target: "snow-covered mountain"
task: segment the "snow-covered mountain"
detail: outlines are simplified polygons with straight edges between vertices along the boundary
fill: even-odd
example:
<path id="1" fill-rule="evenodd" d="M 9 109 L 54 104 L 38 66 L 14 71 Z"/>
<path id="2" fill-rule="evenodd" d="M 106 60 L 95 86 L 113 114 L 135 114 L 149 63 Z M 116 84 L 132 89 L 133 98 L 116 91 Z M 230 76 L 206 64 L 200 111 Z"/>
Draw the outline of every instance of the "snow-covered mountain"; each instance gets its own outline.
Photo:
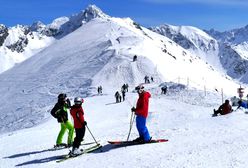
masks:
<path id="1" fill-rule="evenodd" d="M 224 74 L 226 74 L 235 79 L 240 80 L 240 82 L 248 83 L 247 73 L 247 56 L 248 50 L 247 43 L 248 39 L 247 34 L 247 25 L 245 28 L 237 29 L 221 33 L 212 29 L 213 30 L 208 31 L 204 31 L 194 27 L 188 26 L 179 26 L 165 25 L 161 25 L 161 26 L 150 28 L 152 30 L 171 39 L 184 48 L 190 50 L 193 54 L 197 55 Z"/>
<path id="2" fill-rule="evenodd" d="M 224 59 L 223 64 L 223 65 L 227 70 L 227 74 L 233 77 L 238 79 L 242 82 L 248 83 L 247 75 L 248 76 L 247 72 L 248 58 L 247 56 L 248 52 L 248 44 L 247 46 L 248 40 L 248 26 L 245 26 L 245 27 L 228 31 L 223 32 L 219 32 L 212 29 L 209 31 L 205 31 L 209 34 L 217 40 L 218 40 L 221 49 L 219 54 L 222 59 Z"/>
<path id="3" fill-rule="evenodd" d="M 78 28 L 83 24 L 86 23 L 92 19 L 98 17 L 109 17 L 105 14 L 98 8 L 94 5 L 90 5 L 84 10 L 76 14 L 69 17 L 61 17 L 56 19 L 50 24 L 46 25 L 39 21 L 34 23 L 30 26 L 19 25 L 12 27 L 8 28 L 4 25 L 0 24 L 0 73 L 7 70 L 12 67 L 17 63 L 21 62 L 42 50 L 57 40 L 63 37 L 72 32 Z"/>
<path id="4" fill-rule="evenodd" d="M 218 58 L 218 53 L 219 49 L 218 42 L 213 38 L 203 31 L 197 28 L 190 26 L 176 26 L 165 24 L 160 26 L 149 28 L 153 31 L 165 36 L 169 38 L 181 46 L 189 51 L 193 54 L 198 56 L 212 66 L 213 66 L 221 72 L 223 72 L 223 69 L 220 62 Z"/>

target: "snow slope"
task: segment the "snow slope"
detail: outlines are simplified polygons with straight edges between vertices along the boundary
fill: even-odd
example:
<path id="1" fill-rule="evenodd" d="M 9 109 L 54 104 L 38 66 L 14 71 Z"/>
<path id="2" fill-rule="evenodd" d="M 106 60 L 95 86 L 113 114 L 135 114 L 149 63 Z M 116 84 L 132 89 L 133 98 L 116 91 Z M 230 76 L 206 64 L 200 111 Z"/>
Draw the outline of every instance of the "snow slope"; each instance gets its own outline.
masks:
<path id="1" fill-rule="evenodd" d="M 189 88 L 189 90 L 179 89 L 172 89 L 177 88 L 175 84 L 169 87 L 168 95 L 164 96 L 160 95 L 160 89 L 157 84 L 145 85 L 152 95 L 147 123 L 150 133 L 153 138 L 168 138 L 169 142 L 117 148 L 108 144 L 106 140 L 126 140 L 129 128 L 130 114 L 131 105 L 137 100 L 137 93 L 128 92 L 126 101 L 116 104 L 111 94 L 86 98 L 83 107 L 85 111 L 85 117 L 88 122 L 88 125 L 95 137 L 103 146 L 102 151 L 99 150 L 87 155 L 60 163 L 55 162 L 62 155 L 66 154 L 70 151 L 66 149 L 55 151 L 47 151 L 55 142 L 57 134 L 59 130 L 59 126 L 55 119 L 51 118 L 45 123 L 35 127 L 18 131 L 7 133 L 0 135 L 0 163 L 1 167 L 23 167 L 27 168 L 32 167 L 61 167 L 93 167 L 91 168 L 128 167 L 132 168 L 155 167 L 160 168 L 167 167 L 180 168 L 178 167 L 195 168 L 207 168 L 211 167 L 220 168 L 242 168 L 247 167 L 248 163 L 247 158 L 247 151 L 248 144 L 246 140 L 248 123 L 247 122 L 248 115 L 242 110 L 237 111 L 229 115 L 212 118 L 211 116 L 213 108 L 217 108 L 221 100 L 219 95 L 208 92 L 205 97 L 204 92 Z M 92 142 L 93 140 L 88 131 L 86 131 L 85 142 Z M 130 138 L 135 139 L 138 135 L 135 127 L 132 130 Z M 66 142 L 66 134 L 64 139 Z M 87 148 L 83 146 L 80 148 Z"/>
<path id="2" fill-rule="evenodd" d="M 2 132 L 29 127 L 41 122 L 48 117 L 52 102 L 60 92 L 65 92 L 72 97 L 76 95 L 89 96 L 95 93 L 95 89 L 98 85 L 102 85 L 106 93 L 115 90 L 120 89 L 124 82 L 132 86 L 142 83 L 145 75 L 154 76 L 157 83 L 159 83 L 164 80 L 169 81 L 176 81 L 180 78 L 180 82 L 203 89 L 204 85 L 210 90 L 219 90 L 224 89 L 225 94 L 234 94 L 238 85 L 228 78 L 222 75 L 212 67 L 196 56 L 192 55 L 178 45 L 167 38 L 157 34 L 134 23 L 131 19 L 107 18 L 95 18 L 84 25 L 75 31 L 54 43 L 34 56 L 0 75 L 0 90 L 3 100 L 3 105 L 0 107 L 1 119 L 6 121 L 0 124 L 0 132 Z M 132 62 L 133 55 L 138 55 L 138 62 Z"/>

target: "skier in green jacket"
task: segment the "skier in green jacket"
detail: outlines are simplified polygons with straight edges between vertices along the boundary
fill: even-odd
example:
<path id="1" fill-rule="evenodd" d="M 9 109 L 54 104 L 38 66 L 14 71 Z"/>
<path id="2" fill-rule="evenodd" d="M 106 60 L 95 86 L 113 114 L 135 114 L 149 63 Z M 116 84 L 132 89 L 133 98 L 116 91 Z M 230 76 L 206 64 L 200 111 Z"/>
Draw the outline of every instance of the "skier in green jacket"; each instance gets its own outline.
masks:
<path id="1" fill-rule="evenodd" d="M 72 124 L 68 119 L 68 115 L 67 111 L 70 109 L 71 105 L 69 98 L 68 100 L 66 94 L 62 93 L 58 95 L 58 101 L 55 105 L 51 111 L 51 115 L 55 118 L 56 118 L 59 123 L 60 123 L 61 128 L 57 138 L 56 145 L 55 147 L 58 147 L 63 146 L 68 147 L 72 146 L 73 142 L 73 140 L 74 128 Z M 67 129 L 69 130 L 69 136 L 68 134 L 67 144 L 63 143 L 62 144 L 63 137 Z"/>

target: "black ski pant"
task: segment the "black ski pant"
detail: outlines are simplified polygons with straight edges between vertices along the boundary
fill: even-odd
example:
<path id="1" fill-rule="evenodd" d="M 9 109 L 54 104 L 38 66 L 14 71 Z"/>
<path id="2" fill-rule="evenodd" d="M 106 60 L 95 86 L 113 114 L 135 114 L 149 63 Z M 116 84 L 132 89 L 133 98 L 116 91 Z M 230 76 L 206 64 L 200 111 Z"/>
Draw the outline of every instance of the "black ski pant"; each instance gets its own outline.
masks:
<path id="1" fill-rule="evenodd" d="M 76 136 L 74 139 L 73 146 L 73 148 L 79 148 L 80 145 L 82 141 L 85 134 L 85 126 L 81 127 L 83 128 L 75 128 Z"/>
<path id="2" fill-rule="evenodd" d="M 215 110 L 214 108 L 214 115 L 219 115 L 217 114 L 223 115 L 223 112 L 220 110 Z"/>

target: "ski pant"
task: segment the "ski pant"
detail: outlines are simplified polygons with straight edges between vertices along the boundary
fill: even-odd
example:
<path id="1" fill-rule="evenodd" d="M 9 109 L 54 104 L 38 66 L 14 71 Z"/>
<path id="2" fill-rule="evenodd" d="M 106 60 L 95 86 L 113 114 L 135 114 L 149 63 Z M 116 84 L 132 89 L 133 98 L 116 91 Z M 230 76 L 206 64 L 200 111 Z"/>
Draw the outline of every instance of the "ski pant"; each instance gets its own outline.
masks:
<path id="1" fill-rule="evenodd" d="M 73 136 L 74 132 L 74 128 L 70 121 L 66 121 L 65 123 L 60 123 L 61 127 L 60 131 L 57 138 L 56 144 L 61 144 L 63 140 L 63 137 L 67 129 L 68 129 L 69 132 L 67 142 L 68 145 L 72 144 Z"/>
<path id="2" fill-rule="evenodd" d="M 79 148 L 80 145 L 82 141 L 85 134 L 85 126 L 81 127 L 83 128 L 75 128 L 76 136 L 74 139 L 73 146 L 73 148 Z"/>
<path id="3" fill-rule="evenodd" d="M 217 115 L 215 116 L 219 115 L 217 114 L 224 115 L 223 111 L 219 110 L 215 110 L 214 108 L 214 115 Z"/>
<path id="4" fill-rule="evenodd" d="M 145 142 L 149 141 L 151 137 L 150 136 L 149 132 L 146 126 L 146 118 L 142 116 L 137 115 L 136 120 L 136 126 L 139 133 L 139 136 L 143 139 L 144 139 Z"/>

